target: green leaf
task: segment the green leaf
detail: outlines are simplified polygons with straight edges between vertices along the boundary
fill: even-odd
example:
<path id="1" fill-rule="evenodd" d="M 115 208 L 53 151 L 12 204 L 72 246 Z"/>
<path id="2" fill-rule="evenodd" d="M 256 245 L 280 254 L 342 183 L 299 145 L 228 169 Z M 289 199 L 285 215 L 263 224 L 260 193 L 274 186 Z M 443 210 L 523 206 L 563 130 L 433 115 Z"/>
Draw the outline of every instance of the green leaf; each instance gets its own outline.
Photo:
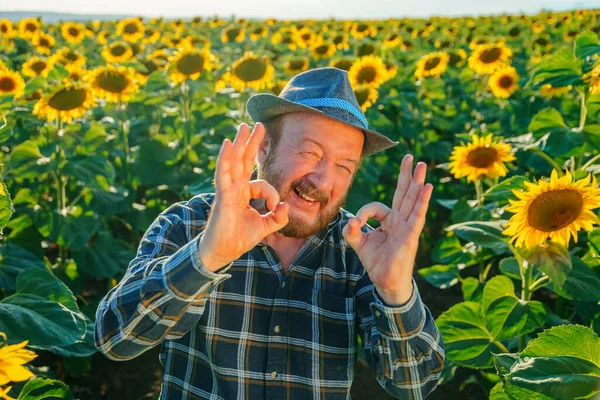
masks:
<path id="1" fill-rule="evenodd" d="M 582 133 L 586 141 L 597 150 L 600 150 L 600 124 L 587 124 L 582 131 Z"/>
<path id="2" fill-rule="evenodd" d="M 470 221 L 476 221 L 487 220 L 486 216 L 489 215 L 485 209 L 479 208 L 469 204 L 470 203 L 474 203 L 476 202 L 459 199 L 452 209 L 451 220 L 454 223 L 458 223 Z"/>
<path id="3" fill-rule="evenodd" d="M 100 223 L 96 214 L 90 210 L 84 212 L 81 207 L 77 206 L 69 210 L 65 217 L 57 211 L 37 212 L 34 216 L 34 221 L 40 233 L 47 238 L 63 246 L 66 246 L 74 250 L 82 249 L 99 227 Z"/>
<path id="4" fill-rule="evenodd" d="M 462 293 L 465 301 L 475 301 L 479 302 L 482 300 L 484 285 L 483 283 L 479 282 L 479 280 L 473 277 L 467 277 L 462 281 L 461 288 Z"/>
<path id="5" fill-rule="evenodd" d="M 47 269 L 32 268 L 22 271 L 17 278 L 16 285 L 16 290 L 15 294 L 30 294 L 42 297 L 48 300 L 57 302 L 63 305 L 70 310 L 76 312 L 80 312 L 74 295 L 62 281 L 54 276 L 54 274 Z"/>
<path id="6" fill-rule="evenodd" d="M 514 292 L 514 286 L 512 282 L 508 277 L 502 276 L 496 276 L 488 281 L 483 292 L 482 310 L 486 320 L 488 329 L 496 340 L 501 340 L 510 339 L 533 331 L 543 325 L 547 318 L 547 312 L 543 304 L 538 301 L 525 301 L 518 298 Z"/>
<path id="7" fill-rule="evenodd" d="M 97 156 L 77 156 L 70 158 L 64 167 L 64 172 L 69 175 L 71 175 L 80 181 L 84 182 L 87 186 L 97 186 L 97 177 L 100 176 L 104 177 L 109 183 L 113 183 L 115 176 L 115 171 L 109 160 L 105 157 L 95 155 Z"/>
<path id="8" fill-rule="evenodd" d="M 581 82 L 583 60 L 576 59 L 571 48 L 566 47 L 556 51 L 535 70 L 531 79 L 534 89 L 538 89 L 545 84 L 549 84 L 555 87 L 574 85 Z"/>
<path id="9" fill-rule="evenodd" d="M 12 215 L 14 210 L 11 199 L 10 194 L 6 185 L 0 177 L 0 233 L 4 229 Z"/>
<path id="10" fill-rule="evenodd" d="M 589 117 L 597 121 L 598 122 L 600 122 L 600 94 L 593 94 L 588 97 L 586 101 L 586 106 L 587 112 Z"/>
<path id="11" fill-rule="evenodd" d="M 31 140 L 27 140 L 15 147 L 13 149 L 10 159 L 10 169 L 13 176 L 18 179 L 37 178 L 40 174 L 49 172 L 56 169 L 56 162 L 47 157 L 42 154 L 37 144 Z"/>
<path id="12" fill-rule="evenodd" d="M 53 69 L 49 71 L 48 76 L 48 80 L 54 80 L 61 83 L 64 78 L 68 78 L 70 75 L 69 71 L 60 63 L 55 63 Z"/>
<path id="13" fill-rule="evenodd" d="M 463 264 L 471 260 L 472 256 L 468 253 L 460 243 L 459 238 L 453 235 L 443 237 L 436 242 L 432 254 L 433 261 L 440 264 Z"/>
<path id="14" fill-rule="evenodd" d="M 10 243 L 0 246 L 0 287 L 6 291 L 11 292 L 15 291 L 17 276 L 23 271 L 30 268 L 46 270 L 45 264 L 38 258 L 25 249 L 9 242 Z"/>
<path id="15" fill-rule="evenodd" d="M 563 118 L 559 111 L 553 108 L 546 108 L 536 114 L 533 118 L 529 125 L 528 129 L 535 133 L 540 133 L 544 134 L 550 131 L 565 130 L 570 129 L 565 123 Z"/>
<path id="16" fill-rule="evenodd" d="M 560 325 L 545 331 L 529 343 L 510 368 L 509 373 L 503 373 L 504 382 L 504 389 L 511 399 L 559 399 L 590 398 L 600 393 L 600 338 L 589 328 L 578 325 Z"/>
<path id="17" fill-rule="evenodd" d="M 497 353 L 502 352 L 502 349 L 495 343 L 491 334 L 487 328 L 484 320 L 481 314 L 481 307 L 479 303 L 468 301 L 454 305 L 437 319 L 436 323 L 442 335 L 448 360 L 460 365 L 472 368 L 488 368 L 492 366 L 492 352 Z"/>
<path id="18" fill-rule="evenodd" d="M 452 264 L 446 265 L 439 264 L 431 267 L 418 269 L 418 272 L 427 282 L 440 289 L 445 289 L 454 285 L 459 282 L 459 270 L 457 266 Z"/>
<path id="19" fill-rule="evenodd" d="M 51 346 L 60 346 L 71 345 L 85 336 L 86 324 L 83 314 L 74 312 L 60 303 L 46 299 L 40 296 L 29 294 L 17 294 L 6 297 L 0 302 L 0 331 L 5 332 L 12 343 L 29 339 L 29 347 L 44 349 Z"/>
<path id="20" fill-rule="evenodd" d="M 538 268 L 547 275 L 553 283 L 558 285 L 559 287 L 563 285 L 572 266 L 571 257 L 566 247 L 560 244 L 553 242 L 548 242 L 538 245 L 529 250 L 521 249 L 524 258 L 531 264 Z"/>
<path id="21" fill-rule="evenodd" d="M 42 90 L 42 91 L 47 87 L 47 83 L 46 79 L 42 76 L 37 76 L 32 78 L 26 83 L 26 84 L 24 92 L 24 96 L 27 97 L 34 93 L 34 92 L 38 90 Z"/>
<path id="22" fill-rule="evenodd" d="M 575 51 L 578 58 L 582 59 L 600 52 L 600 40 L 597 34 L 591 31 L 587 31 L 579 35 L 576 40 L 576 46 Z"/>
<path id="23" fill-rule="evenodd" d="M 37 377 L 27 382 L 20 393 L 17 400 L 38 400 L 42 399 L 47 400 L 72 400 L 73 396 L 68 386 L 62 381 Z"/>
<path id="24" fill-rule="evenodd" d="M 585 137 L 578 132 L 571 130 L 565 123 L 561 114 L 555 108 L 547 108 L 535 115 L 530 124 L 529 128 L 538 138 L 542 137 L 541 142 L 542 150 L 553 156 L 559 156 L 572 153 L 585 142 Z"/>
<path id="25" fill-rule="evenodd" d="M 490 392 L 489 400 L 510 400 L 510 398 L 505 394 L 503 390 L 503 385 L 501 381 L 494 386 Z"/>
<path id="26" fill-rule="evenodd" d="M 456 224 L 446 227 L 446 231 L 452 231 L 458 236 L 464 240 L 471 241 L 478 245 L 487 248 L 502 250 L 507 248 L 507 242 L 502 233 L 502 225 L 508 221 L 500 220 L 502 221 L 470 221 Z"/>
<path id="27" fill-rule="evenodd" d="M 75 357 L 87 357 L 97 352 L 97 349 L 95 345 L 95 323 L 89 317 L 85 316 L 86 324 L 86 330 L 84 338 L 70 345 L 62 346 L 49 346 L 45 348 L 46 351 L 64 356 Z"/>
<path id="28" fill-rule="evenodd" d="M 120 271 L 125 271 L 129 263 L 135 256 L 135 252 L 131 251 L 125 241 L 114 239 L 109 232 L 101 232 L 93 242 L 87 244 L 80 250 L 73 252 L 73 258 L 75 261 L 78 269 L 96 277 L 107 278 L 112 278 Z"/>
<path id="29" fill-rule="evenodd" d="M 524 187 L 523 182 L 528 181 L 526 177 L 522 176 L 514 176 L 504 180 L 496 185 L 488 189 L 484 194 L 485 199 L 489 201 L 508 202 L 508 199 L 517 199 L 511 190 L 516 190 Z"/>
<path id="30" fill-rule="evenodd" d="M 552 289 L 563 297 L 573 300 L 597 302 L 600 301 L 600 280 L 593 271 L 583 262 L 575 256 L 571 256 L 572 268 L 569 272 L 562 286 L 555 284 L 551 286 Z"/>

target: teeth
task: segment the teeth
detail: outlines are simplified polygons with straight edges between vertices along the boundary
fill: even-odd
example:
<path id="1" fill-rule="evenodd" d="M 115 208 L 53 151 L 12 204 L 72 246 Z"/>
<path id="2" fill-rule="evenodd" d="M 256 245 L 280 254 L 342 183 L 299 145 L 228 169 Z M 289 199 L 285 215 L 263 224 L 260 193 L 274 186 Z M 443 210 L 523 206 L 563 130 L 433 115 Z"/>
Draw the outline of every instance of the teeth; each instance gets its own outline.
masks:
<path id="1" fill-rule="evenodd" d="M 295 188 L 295 192 L 301 197 L 306 200 L 310 202 L 312 202 L 316 201 L 316 200 L 310 197 L 305 195 L 298 190 L 300 189 Z"/>

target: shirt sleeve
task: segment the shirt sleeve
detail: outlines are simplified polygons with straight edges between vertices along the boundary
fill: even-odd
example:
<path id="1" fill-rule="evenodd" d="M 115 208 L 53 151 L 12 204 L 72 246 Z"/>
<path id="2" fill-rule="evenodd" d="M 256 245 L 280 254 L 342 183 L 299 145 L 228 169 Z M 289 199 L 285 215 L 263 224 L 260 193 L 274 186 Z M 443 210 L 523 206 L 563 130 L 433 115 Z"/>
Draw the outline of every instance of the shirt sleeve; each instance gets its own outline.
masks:
<path id="1" fill-rule="evenodd" d="M 119 283 L 108 292 L 100 302 L 96 311 L 95 342 L 97 349 L 110 359 L 118 361 L 132 359 L 166 339 L 172 340 L 182 337 L 193 328 L 202 316 L 207 299 L 216 285 L 232 276 L 225 272 L 231 267 L 232 262 L 215 273 L 206 269 L 199 258 L 198 246 L 204 230 L 194 237 L 188 237 L 192 225 L 205 225 L 207 213 L 196 207 L 191 206 L 192 201 L 206 201 L 197 197 L 187 202 L 175 203 L 160 214 L 153 222 L 142 237 L 136 256 L 130 263 L 125 274 Z"/>
<path id="2" fill-rule="evenodd" d="M 430 312 L 421 300 L 416 283 L 413 278 L 413 292 L 407 303 L 400 306 L 387 306 L 378 295 L 366 271 L 357 288 L 357 307 L 362 345 L 368 362 L 375 373 L 377 381 L 389 394 L 399 399 L 423 399 L 436 388 L 444 365 L 445 353 L 441 335 Z"/>

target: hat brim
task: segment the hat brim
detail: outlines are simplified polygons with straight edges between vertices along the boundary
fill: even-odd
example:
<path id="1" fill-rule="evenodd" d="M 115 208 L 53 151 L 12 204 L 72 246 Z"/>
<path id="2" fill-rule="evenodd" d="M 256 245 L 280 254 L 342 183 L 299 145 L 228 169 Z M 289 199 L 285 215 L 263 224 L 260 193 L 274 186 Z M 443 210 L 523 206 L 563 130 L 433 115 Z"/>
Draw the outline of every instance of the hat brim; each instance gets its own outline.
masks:
<path id="1" fill-rule="evenodd" d="M 359 125 L 333 117 L 318 109 L 291 101 L 268 93 L 261 93 L 251 96 L 248 100 L 246 106 L 249 114 L 254 122 L 264 122 L 283 114 L 294 112 L 312 112 L 343 123 L 361 130 L 365 135 L 365 142 L 363 146 L 363 156 L 368 156 L 395 146 L 400 143 L 391 140 L 387 136 Z"/>

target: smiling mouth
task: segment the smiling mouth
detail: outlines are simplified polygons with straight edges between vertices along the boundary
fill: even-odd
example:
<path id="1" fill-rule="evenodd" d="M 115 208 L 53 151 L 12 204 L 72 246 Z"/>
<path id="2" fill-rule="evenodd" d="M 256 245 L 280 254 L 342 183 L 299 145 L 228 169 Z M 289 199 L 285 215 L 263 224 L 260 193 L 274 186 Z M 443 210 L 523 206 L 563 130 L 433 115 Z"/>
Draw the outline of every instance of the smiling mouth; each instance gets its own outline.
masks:
<path id="1" fill-rule="evenodd" d="M 303 193 L 296 187 L 294 187 L 293 190 L 299 197 L 309 202 L 314 203 L 312 202 L 317 202 L 317 200 Z"/>

